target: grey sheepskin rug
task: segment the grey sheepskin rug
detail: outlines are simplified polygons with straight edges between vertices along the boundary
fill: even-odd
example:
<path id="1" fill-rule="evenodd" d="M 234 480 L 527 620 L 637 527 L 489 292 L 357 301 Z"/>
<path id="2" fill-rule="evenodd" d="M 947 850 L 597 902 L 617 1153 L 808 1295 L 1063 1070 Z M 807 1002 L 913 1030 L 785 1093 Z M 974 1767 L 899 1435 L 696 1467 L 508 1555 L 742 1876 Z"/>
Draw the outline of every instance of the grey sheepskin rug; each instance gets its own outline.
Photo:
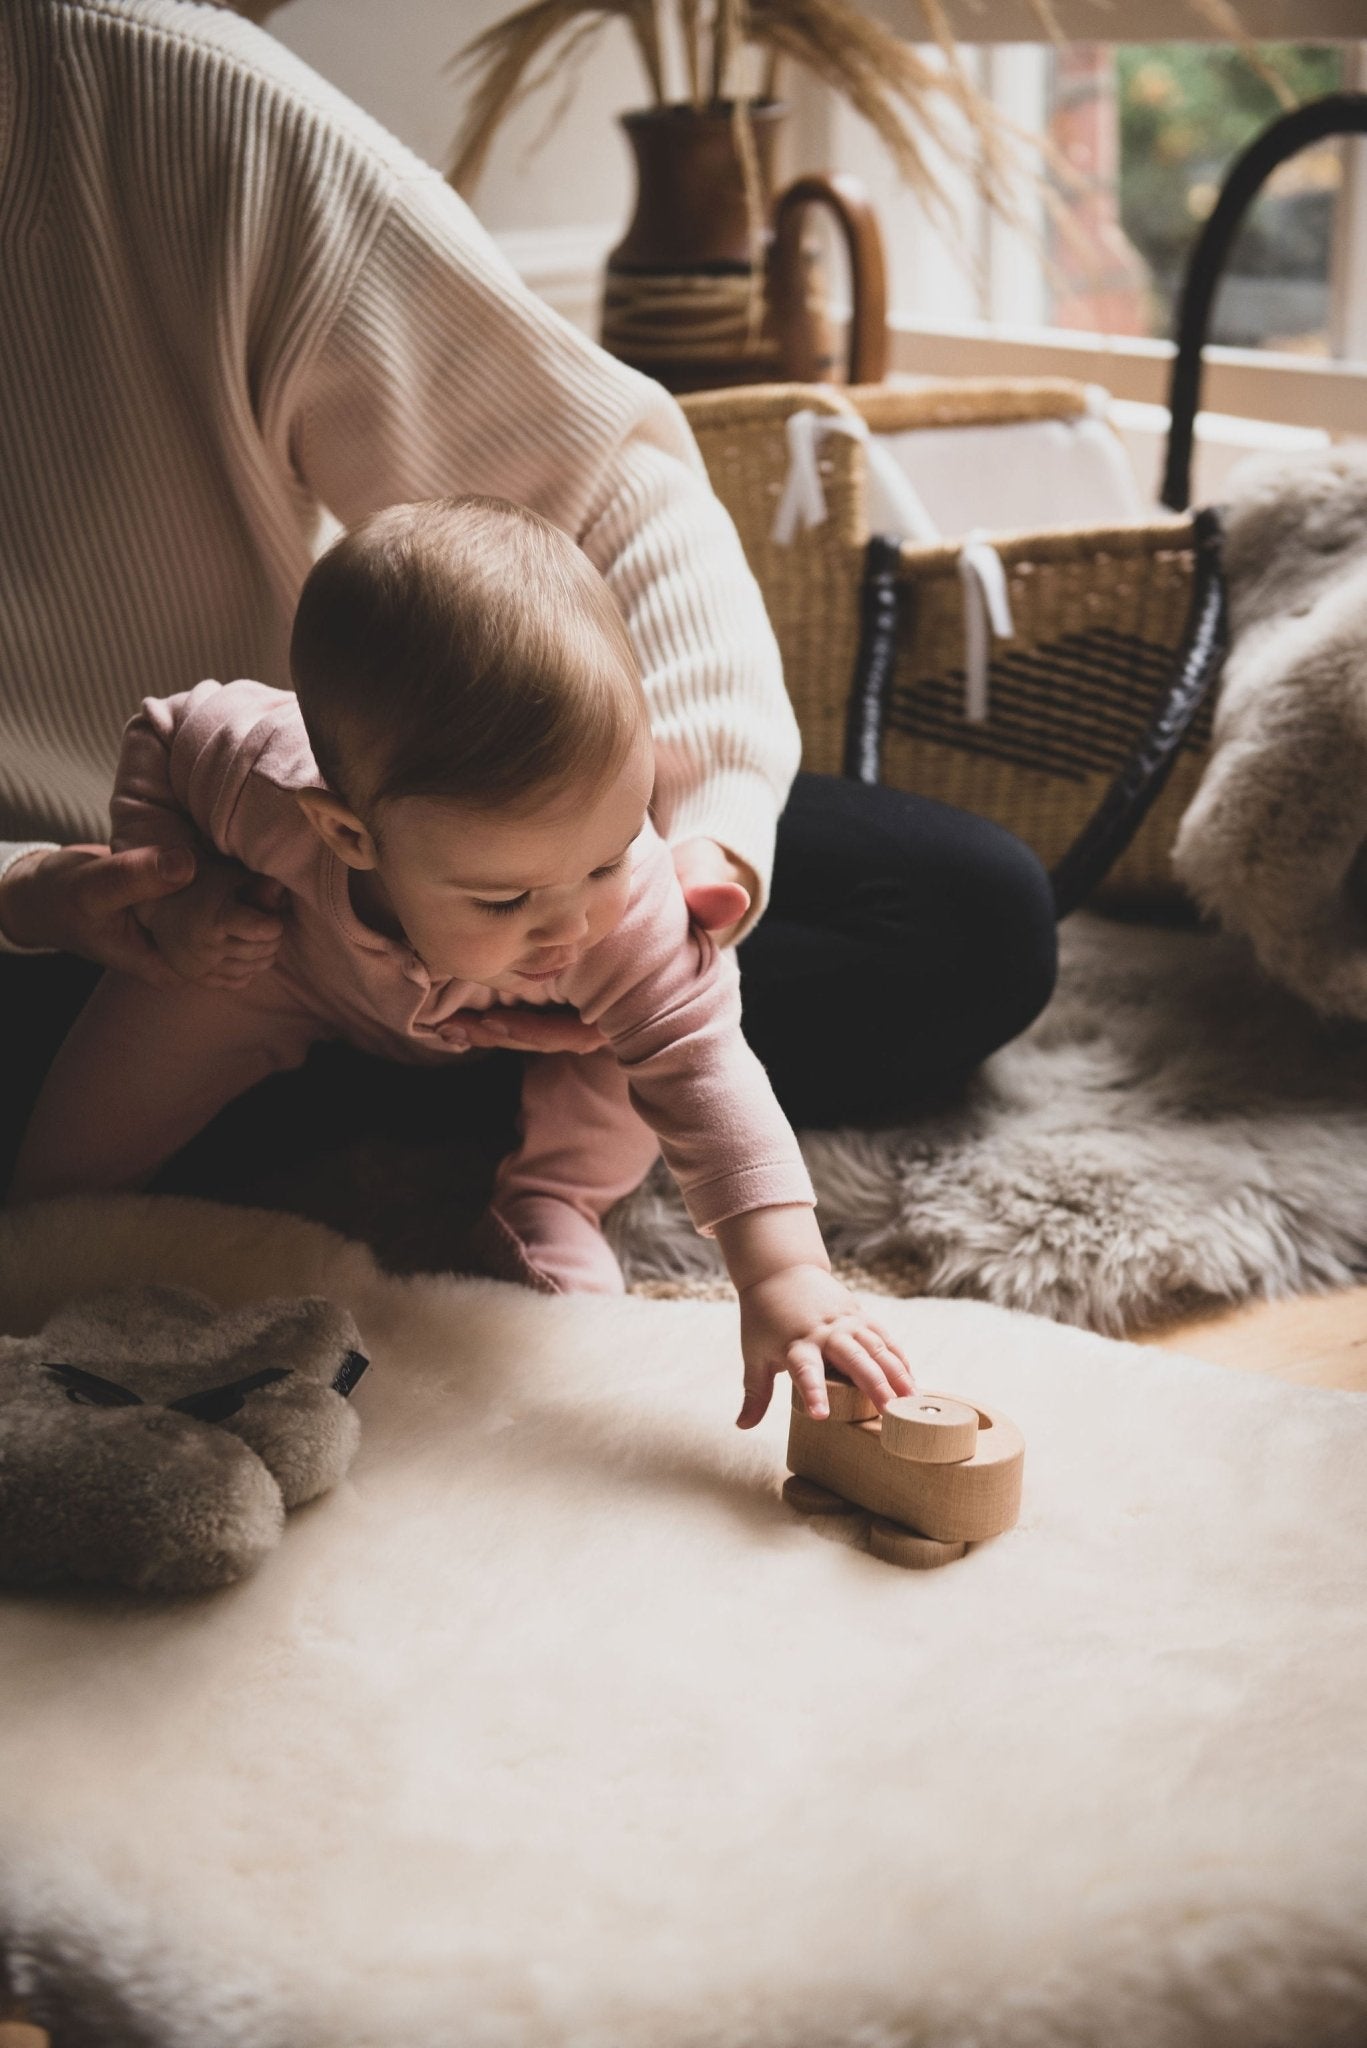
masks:
<path id="1" fill-rule="evenodd" d="M 987 1063 L 961 1104 L 899 1130 L 808 1134 L 803 1138 L 830 1249 L 894 1292 L 973 1297 L 1118 1335 L 1199 1307 L 1329 1288 L 1355 1280 L 1367 1261 L 1367 1029 L 1325 1020 L 1265 979 L 1243 943 L 1211 932 L 1153 929 L 1078 915 L 1064 926 L 1058 994 L 1034 1029 Z M 608 1229 L 632 1283 L 649 1292 L 704 1292 L 721 1274 L 715 1247 L 695 1236 L 667 1176 L 660 1170 L 614 1214 Z"/>
<path id="2" fill-rule="evenodd" d="M 1178 833 L 1173 862 L 1195 898 L 1229 930 L 1247 935 L 1265 971 L 1326 1014 L 1367 1019 L 1367 447 L 1347 445 L 1291 461 L 1264 458 L 1242 465 L 1231 481 L 1224 555 L 1230 599 L 1231 646 L 1222 679 L 1208 766 Z"/>

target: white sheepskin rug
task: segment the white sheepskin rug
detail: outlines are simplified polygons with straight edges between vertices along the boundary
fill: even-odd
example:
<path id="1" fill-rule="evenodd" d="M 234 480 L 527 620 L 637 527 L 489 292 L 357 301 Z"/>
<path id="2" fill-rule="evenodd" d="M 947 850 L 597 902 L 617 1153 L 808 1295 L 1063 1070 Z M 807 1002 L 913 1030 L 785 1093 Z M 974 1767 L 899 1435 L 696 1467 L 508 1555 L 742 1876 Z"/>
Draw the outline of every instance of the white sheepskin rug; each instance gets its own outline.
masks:
<path id="1" fill-rule="evenodd" d="M 1063 925 L 1060 982 L 1054 1001 L 1031 1031 L 985 1064 L 962 1105 L 899 1130 L 803 1134 L 828 1243 L 839 1256 L 873 1269 L 894 1292 L 976 1297 L 1119 1336 L 1195 1307 L 1314 1291 L 1358 1279 L 1367 1260 L 1367 1027 L 1326 1021 L 1263 976 L 1245 942 L 1206 931 L 1163 930 L 1080 916 Z M 610 1218 L 609 1232 L 635 1285 L 696 1285 L 721 1275 L 715 1247 L 696 1236 L 662 1168 Z"/>
<path id="2" fill-rule="evenodd" d="M 997 1402 L 1023 1426 L 1028 1448 L 1022 1525 L 937 1574 L 905 1574 L 830 1540 L 782 1506 L 783 1403 L 753 1437 L 733 1431 L 740 1368 L 730 1303 L 546 1300 L 489 1282 L 382 1278 L 365 1252 L 305 1223 L 204 1204 L 131 1198 L 0 1217 L 0 1327 L 30 1330 L 59 1298 L 121 1279 L 161 1278 L 239 1300 L 290 1290 L 329 1292 L 353 1311 L 374 1359 L 356 1394 L 363 1444 L 347 1481 L 296 1518 L 258 1576 L 223 1594 L 168 1604 L 28 1597 L 0 1599 L 0 1934 L 15 1977 L 67 2048 L 1342 2048 L 1367 2040 L 1367 1401 L 1269 1383 L 971 1303 L 886 1303 L 926 1382 Z"/>

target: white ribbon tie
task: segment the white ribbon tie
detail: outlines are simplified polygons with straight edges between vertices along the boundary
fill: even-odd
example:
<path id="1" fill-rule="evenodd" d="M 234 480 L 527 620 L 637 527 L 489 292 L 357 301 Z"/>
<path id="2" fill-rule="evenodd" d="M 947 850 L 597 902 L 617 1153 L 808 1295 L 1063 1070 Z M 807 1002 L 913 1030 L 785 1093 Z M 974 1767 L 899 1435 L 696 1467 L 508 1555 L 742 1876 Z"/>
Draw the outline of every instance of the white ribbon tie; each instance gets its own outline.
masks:
<path id="1" fill-rule="evenodd" d="M 972 530 L 965 538 L 956 561 L 963 592 L 965 653 L 964 718 L 967 723 L 982 724 L 988 720 L 988 682 L 990 658 L 989 626 L 996 638 L 1012 638 L 1015 632 L 1004 567 L 984 528 Z"/>
<path id="2" fill-rule="evenodd" d="M 883 500 L 877 525 L 879 531 L 894 531 L 904 538 L 932 543 L 940 538 L 938 529 L 898 462 L 858 415 L 820 415 L 807 408 L 790 414 L 785 424 L 789 463 L 770 534 L 776 544 L 789 545 L 799 531 L 807 531 L 825 522 L 827 509 L 818 461 L 821 442 L 829 432 L 842 434 L 864 443 L 870 470 L 881 488 Z"/>

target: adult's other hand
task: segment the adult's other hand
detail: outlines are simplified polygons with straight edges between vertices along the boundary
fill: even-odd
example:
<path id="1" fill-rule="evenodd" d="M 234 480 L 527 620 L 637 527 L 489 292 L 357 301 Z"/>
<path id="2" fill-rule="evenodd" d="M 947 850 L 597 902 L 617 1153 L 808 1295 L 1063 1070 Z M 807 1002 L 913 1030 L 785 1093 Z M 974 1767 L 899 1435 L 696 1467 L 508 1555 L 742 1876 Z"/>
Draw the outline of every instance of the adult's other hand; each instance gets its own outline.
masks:
<path id="1" fill-rule="evenodd" d="M 0 929 L 14 945 L 66 951 L 132 975 L 155 986 L 176 986 L 181 979 L 159 956 L 153 942 L 134 917 L 134 909 L 184 888 L 195 876 L 195 860 L 189 849 L 136 848 L 114 854 L 106 845 L 84 844 L 32 854 L 15 863 L 0 882 Z"/>
<path id="2" fill-rule="evenodd" d="M 675 866 L 691 916 L 699 926 L 713 934 L 721 945 L 728 943 L 753 900 L 756 879 L 718 842 L 703 837 L 684 842 L 672 849 Z"/>
<path id="3" fill-rule="evenodd" d="M 508 1005 L 488 1011 L 461 1013 L 458 1029 L 467 1046 L 544 1053 L 587 1053 L 606 1045 L 606 1038 L 595 1026 L 585 1023 L 573 1009 L 555 1007 L 541 1008 L 531 1005 Z"/>

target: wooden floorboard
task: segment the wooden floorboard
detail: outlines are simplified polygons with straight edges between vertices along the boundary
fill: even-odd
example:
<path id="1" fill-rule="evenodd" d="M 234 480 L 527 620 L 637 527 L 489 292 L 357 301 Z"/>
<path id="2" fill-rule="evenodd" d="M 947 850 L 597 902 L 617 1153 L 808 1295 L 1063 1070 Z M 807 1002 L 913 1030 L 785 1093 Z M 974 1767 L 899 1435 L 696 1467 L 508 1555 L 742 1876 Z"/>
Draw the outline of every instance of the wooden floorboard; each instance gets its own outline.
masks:
<path id="1" fill-rule="evenodd" d="M 1367 1392 L 1367 1290 L 1365 1286 L 1317 1296 L 1247 1306 L 1178 1324 L 1135 1340 L 1233 1368 L 1269 1374 L 1300 1384 Z"/>

